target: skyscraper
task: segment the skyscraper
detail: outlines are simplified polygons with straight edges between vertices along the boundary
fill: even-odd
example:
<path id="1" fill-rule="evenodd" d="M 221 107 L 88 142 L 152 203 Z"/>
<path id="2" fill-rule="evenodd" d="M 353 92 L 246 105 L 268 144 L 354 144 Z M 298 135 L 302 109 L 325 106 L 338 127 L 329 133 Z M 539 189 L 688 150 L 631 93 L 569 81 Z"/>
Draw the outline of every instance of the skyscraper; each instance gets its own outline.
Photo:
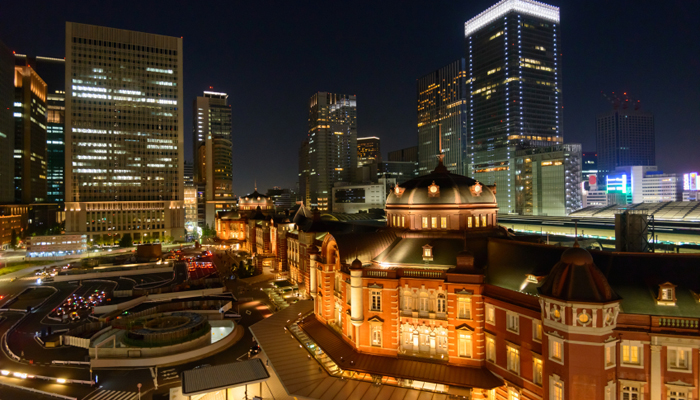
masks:
<path id="1" fill-rule="evenodd" d="M 377 161 L 381 159 L 380 144 L 380 138 L 374 136 L 372 137 L 367 137 L 357 138 L 358 162 L 358 166 L 369 164 Z"/>
<path id="2" fill-rule="evenodd" d="M 0 203 L 12 203 L 14 200 L 14 160 L 13 156 L 14 144 L 14 121 L 13 113 L 14 91 L 14 78 L 15 72 L 14 59 L 11 51 L 0 41 Z"/>
<path id="3" fill-rule="evenodd" d="M 14 153 L 15 170 L 14 174 L 15 202 L 25 204 L 45 202 L 47 193 L 47 153 L 46 149 L 47 131 L 47 106 L 46 102 L 47 86 L 41 77 L 29 66 L 15 66 L 15 90 L 14 115 L 15 122 Z"/>
<path id="4" fill-rule="evenodd" d="M 419 175 L 430 173 L 434 169 L 437 155 L 441 153 L 445 156 L 443 162 L 450 172 L 460 174 L 465 174 L 466 146 L 467 142 L 466 83 L 465 59 L 461 58 L 417 80 L 417 127 L 418 131 Z"/>
<path id="5" fill-rule="evenodd" d="M 646 166 L 655 165 L 655 140 L 654 117 L 651 112 L 642 110 L 639 100 L 633 106 L 624 92 L 624 100 L 616 96 L 612 99 L 612 110 L 598 115 L 596 122 L 596 142 L 598 161 L 599 180 L 604 181 L 605 177 L 617 167 L 622 166 Z"/>
<path id="6" fill-rule="evenodd" d="M 215 214 L 219 211 L 229 211 L 235 207 L 232 184 L 232 132 L 231 109 L 227 103 L 228 95 L 224 93 L 204 91 L 202 96 L 197 96 L 193 103 L 193 109 L 194 171 L 194 181 L 204 186 L 204 206 L 197 207 L 205 214 L 198 217 L 199 221 L 213 228 L 215 220 Z"/>
<path id="7" fill-rule="evenodd" d="M 320 210 L 328 210 L 331 206 L 331 188 L 335 182 L 351 182 L 354 178 L 357 165 L 356 96 L 318 92 L 311 97 L 309 104 L 308 135 L 308 153 L 309 179 L 308 188 L 310 205 L 316 207 Z"/>
<path id="8" fill-rule="evenodd" d="M 66 26 L 66 154 L 66 232 L 88 234 L 92 240 L 101 235 L 123 235 L 129 233 L 136 242 L 158 240 L 171 235 L 175 240 L 184 240 L 183 165 L 183 77 L 182 39 L 153 34 L 68 22 Z"/>
<path id="9" fill-rule="evenodd" d="M 469 145 L 469 174 L 475 179 L 488 184 L 496 183 L 499 187 L 496 196 L 501 212 L 510 212 L 515 210 L 515 191 L 514 180 L 515 168 L 512 164 L 515 151 L 521 148 L 550 146 L 562 143 L 561 87 L 559 53 L 559 8 L 530 0 L 503 0 L 465 23 L 465 46 L 468 68 L 467 82 L 469 95 L 467 105 Z"/>
<path id="10" fill-rule="evenodd" d="M 46 102 L 48 110 L 46 128 L 47 176 L 46 174 L 47 188 L 46 203 L 63 203 L 65 194 L 65 140 L 64 136 L 65 114 L 65 59 L 38 56 L 34 57 L 16 54 L 15 61 L 17 65 L 31 66 L 47 84 L 47 97 Z"/>

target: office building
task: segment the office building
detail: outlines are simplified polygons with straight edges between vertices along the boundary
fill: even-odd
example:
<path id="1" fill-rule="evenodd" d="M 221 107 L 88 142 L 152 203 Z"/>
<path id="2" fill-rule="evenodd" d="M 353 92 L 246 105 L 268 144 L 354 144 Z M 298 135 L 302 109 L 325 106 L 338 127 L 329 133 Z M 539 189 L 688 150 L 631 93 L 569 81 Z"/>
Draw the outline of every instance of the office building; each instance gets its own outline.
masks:
<path id="1" fill-rule="evenodd" d="M 355 184 L 336 184 L 333 188 L 333 212 L 353 214 L 361 212 L 367 212 L 372 209 L 383 209 L 386 203 L 386 199 L 388 194 L 396 184 L 396 179 L 392 178 L 380 178 L 377 183 Z"/>
<path id="2" fill-rule="evenodd" d="M 675 174 L 667 174 L 660 170 L 655 166 L 624 166 L 617 168 L 609 173 L 606 178 L 606 187 L 610 200 L 610 204 L 623 204 L 654 203 L 679 201 L 683 199 L 683 178 Z"/>
<path id="3" fill-rule="evenodd" d="M 267 194 L 266 192 L 267 197 L 271 199 L 276 209 L 281 210 L 287 210 L 292 208 L 296 201 L 296 193 L 291 189 L 276 187 L 271 188 L 273 189 L 268 189 Z"/>
<path id="4" fill-rule="evenodd" d="M 391 178 L 395 179 L 397 183 L 401 183 L 415 177 L 416 169 L 416 163 L 408 161 L 384 161 L 379 164 L 379 171 L 378 176 L 386 178 Z"/>
<path id="5" fill-rule="evenodd" d="M 47 190 L 46 203 L 63 203 L 65 199 L 65 73 L 65 59 L 37 56 L 35 57 L 25 57 L 26 62 L 32 67 L 47 84 L 47 138 L 46 142 L 47 160 Z M 21 62 L 21 56 L 16 54 L 16 60 Z"/>
<path id="6" fill-rule="evenodd" d="M 65 119 L 65 60 L 60 58 L 38 56 L 34 57 L 20 54 L 15 54 L 16 65 L 31 66 L 47 85 L 47 96 L 46 100 L 47 108 L 46 122 L 47 182 L 47 190 L 46 203 L 63 203 L 65 192 L 65 139 L 64 135 Z"/>
<path id="7" fill-rule="evenodd" d="M 441 153 L 445 154 L 444 165 L 452 172 L 464 174 L 466 155 L 467 133 L 467 116 L 466 99 L 467 93 L 465 63 L 465 59 L 462 58 L 424 76 L 417 80 L 417 124 L 418 138 L 419 174 L 425 174 L 432 170 L 435 164 L 437 155 Z"/>
<path id="8" fill-rule="evenodd" d="M 597 184 L 597 154 L 594 152 L 582 152 L 582 181 L 589 187 Z"/>
<path id="9" fill-rule="evenodd" d="M 418 166 L 419 168 L 418 146 L 414 146 L 406 148 L 389 152 L 387 158 L 389 162 L 410 162 L 414 164 L 414 169 L 413 173 L 414 177 L 419 175 Z"/>
<path id="10" fill-rule="evenodd" d="M 300 166 L 300 186 L 304 191 L 308 191 L 306 204 L 315 207 L 322 211 L 329 210 L 332 206 L 331 198 L 333 185 L 337 182 L 352 182 L 356 175 L 357 161 L 357 143 L 356 96 L 322 92 L 318 92 L 311 97 L 309 103 L 308 134 L 308 164 Z M 308 184 L 302 184 L 302 172 L 308 170 Z M 301 163 L 307 156 L 300 154 Z"/>
<path id="11" fill-rule="evenodd" d="M 235 203 L 232 186 L 232 141 L 231 108 L 227 103 L 228 95 L 224 93 L 204 91 L 203 95 L 196 98 L 193 105 L 194 179 L 198 184 L 204 186 L 203 204 L 198 207 L 204 215 L 199 215 L 200 227 L 208 226 L 213 228 L 216 213 L 220 211 L 230 211 L 235 207 Z"/>
<path id="12" fill-rule="evenodd" d="M 376 137 L 364 137 L 360 138 L 357 138 L 358 164 L 358 167 L 364 165 L 375 163 L 381 159 L 380 144 L 380 138 Z"/>
<path id="13" fill-rule="evenodd" d="M 87 235 L 93 240 L 100 236 L 120 236 L 129 233 L 135 242 L 162 240 L 169 235 L 175 240 L 184 240 L 185 216 L 183 182 L 184 171 L 183 138 L 183 73 L 182 38 L 67 22 L 66 27 L 66 95 L 66 169 L 66 233 Z"/>
<path id="14" fill-rule="evenodd" d="M 582 207 L 581 190 L 581 144 L 562 144 L 548 147 L 539 147 L 517 150 L 514 158 L 515 174 L 514 179 L 515 185 L 516 213 L 523 215 L 556 216 L 565 216 Z"/>
<path id="15" fill-rule="evenodd" d="M 358 160 L 356 174 L 354 182 L 359 183 L 377 182 L 379 169 L 379 164 L 381 160 L 380 143 L 380 139 L 377 137 L 366 137 L 357 139 Z"/>
<path id="16" fill-rule="evenodd" d="M 700 175 L 696 172 L 692 172 L 688 173 L 684 173 L 683 176 L 683 194 L 682 192 L 683 201 L 696 201 L 700 200 L 700 196 L 698 196 L 698 191 L 700 191 Z"/>
<path id="17" fill-rule="evenodd" d="M 482 183 L 498 185 L 497 200 L 501 212 L 514 212 L 516 208 L 513 161 L 515 151 L 521 148 L 550 146 L 562 143 L 562 100 L 561 93 L 559 8 L 529 0 L 503 0 L 465 23 L 465 47 L 467 62 L 467 89 L 469 94 L 467 98 L 469 170 L 468 175 Z"/>
<path id="18" fill-rule="evenodd" d="M 4 43 L 0 42 L 0 204 L 5 204 L 14 202 L 14 171 L 15 167 L 13 155 L 15 131 L 15 123 L 13 113 L 15 68 L 13 55 L 11 51 Z"/>
<path id="19" fill-rule="evenodd" d="M 625 92 L 623 99 L 613 94 L 612 103 L 612 110 L 599 114 L 596 120 L 596 140 L 599 176 L 602 179 L 618 167 L 623 166 L 647 166 L 656 165 L 655 154 L 655 138 L 654 117 L 652 113 L 641 109 L 640 101 L 631 104 Z"/>
<path id="20" fill-rule="evenodd" d="M 29 66 L 15 66 L 15 98 L 13 112 L 15 122 L 14 151 L 13 155 L 15 164 L 14 181 L 15 202 L 23 204 L 42 203 L 47 201 L 47 102 L 47 85 L 39 75 Z"/>
<path id="21" fill-rule="evenodd" d="M 184 193 L 185 217 L 185 227 L 188 234 L 193 235 L 198 226 L 197 188 L 194 182 L 194 164 L 185 162 L 184 165 Z"/>

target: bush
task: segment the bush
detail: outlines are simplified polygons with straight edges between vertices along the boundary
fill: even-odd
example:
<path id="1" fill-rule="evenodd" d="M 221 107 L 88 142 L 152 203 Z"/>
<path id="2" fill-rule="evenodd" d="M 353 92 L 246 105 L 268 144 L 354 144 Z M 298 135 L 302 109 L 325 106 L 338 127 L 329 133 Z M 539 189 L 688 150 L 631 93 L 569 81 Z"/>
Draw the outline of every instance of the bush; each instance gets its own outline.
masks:
<path id="1" fill-rule="evenodd" d="M 128 247 L 132 247 L 133 245 L 133 240 L 131 236 L 131 234 L 127 233 L 122 236 L 122 237 L 119 242 L 119 246 L 123 248 Z"/>

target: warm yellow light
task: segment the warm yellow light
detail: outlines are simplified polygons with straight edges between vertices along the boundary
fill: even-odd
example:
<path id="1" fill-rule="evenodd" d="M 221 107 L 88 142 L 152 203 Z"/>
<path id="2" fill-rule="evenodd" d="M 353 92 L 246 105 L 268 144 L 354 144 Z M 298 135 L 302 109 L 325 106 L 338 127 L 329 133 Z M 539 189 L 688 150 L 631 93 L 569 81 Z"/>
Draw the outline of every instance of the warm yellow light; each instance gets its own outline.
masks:
<path id="1" fill-rule="evenodd" d="M 65 383 L 66 383 L 66 379 L 60 378 L 56 380 L 58 381 L 57 382 L 62 384 Z"/>

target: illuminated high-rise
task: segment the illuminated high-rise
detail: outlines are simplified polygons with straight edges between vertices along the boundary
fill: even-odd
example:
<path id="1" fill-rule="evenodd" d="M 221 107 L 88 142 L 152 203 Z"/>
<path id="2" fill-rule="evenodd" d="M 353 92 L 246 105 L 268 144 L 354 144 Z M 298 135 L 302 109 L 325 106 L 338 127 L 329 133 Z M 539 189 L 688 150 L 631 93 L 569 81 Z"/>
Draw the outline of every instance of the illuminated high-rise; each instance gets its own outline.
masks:
<path id="1" fill-rule="evenodd" d="M 14 144 L 14 119 L 13 114 L 15 66 L 12 52 L 0 41 L 0 205 L 14 202 L 14 160 L 13 156 Z"/>
<path id="2" fill-rule="evenodd" d="M 34 57 L 20 54 L 15 54 L 16 65 L 31 66 L 46 84 L 47 88 L 46 104 L 47 108 L 46 123 L 46 134 L 47 172 L 46 176 L 47 188 L 46 203 L 63 203 L 65 194 L 65 140 L 64 136 L 65 114 L 65 59 L 59 58 L 38 56 Z"/>
<path id="3" fill-rule="evenodd" d="M 319 92 L 311 97 L 309 104 L 308 133 L 308 193 L 309 206 L 318 207 L 319 210 L 329 210 L 332 203 L 331 198 L 333 185 L 337 182 L 351 182 L 355 177 L 358 155 L 357 151 L 356 96 Z M 303 171 L 302 165 L 299 173 Z"/>
<path id="4" fill-rule="evenodd" d="M 45 202 L 47 193 L 47 153 L 46 149 L 47 131 L 47 106 L 46 101 L 47 85 L 31 66 L 15 66 L 15 85 L 14 115 L 15 123 L 14 146 L 13 156 L 15 165 L 14 178 L 15 203 L 27 204 Z"/>
<path id="5" fill-rule="evenodd" d="M 502 0 L 465 23 L 465 50 L 467 62 L 467 109 L 469 175 L 486 184 L 498 184 L 497 201 L 501 212 L 514 212 L 516 207 L 516 191 L 521 189 L 514 184 L 517 167 L 513 164 L 516 150 L 524 148 L 553 146 L 562 143 L 562 118 L 559 8 L 531 0 Z"/>
<path id="6" fill-rule="evenodd" d="M 420 175 L 428 174 L 434 169 L 437 154 L 444 154 L 443 164 L 451 173 L 464 174 L 465 170 L 467 136 L 466 113 L 466 82 L 465 59 L 459 59 L 417 80 L 417 122 L 419 163 L 418 167 Z"/>
<path id="7" fill-rule="evenodd" d="M 66 232 L 86 234 L 93 240 L 100 235 L 107 236 L 130 234 L 135 242 L 158 240 L 171 236 L 176 240 L 184 240 L 183 166 L 183 72 L 182 39 L 160 35 L 68 22 L 66 28 Z"/>
<path id="8" fill-rule="evenodd" d="M 228 95 L 224 93 L 204 91 L 202 96 L 197 96 L 193 103 L 193 120 L 194 180 L 204 191 L 203 196 L 198 200 L 204 203 L 198 205 L 200 227 L 208 226 L 213 228 L 215 221 L 215 216 L 218 211 L 231 211 L 235 206 L 232 184 L 232 132 L 231 109 L 227 103 Z"/>

